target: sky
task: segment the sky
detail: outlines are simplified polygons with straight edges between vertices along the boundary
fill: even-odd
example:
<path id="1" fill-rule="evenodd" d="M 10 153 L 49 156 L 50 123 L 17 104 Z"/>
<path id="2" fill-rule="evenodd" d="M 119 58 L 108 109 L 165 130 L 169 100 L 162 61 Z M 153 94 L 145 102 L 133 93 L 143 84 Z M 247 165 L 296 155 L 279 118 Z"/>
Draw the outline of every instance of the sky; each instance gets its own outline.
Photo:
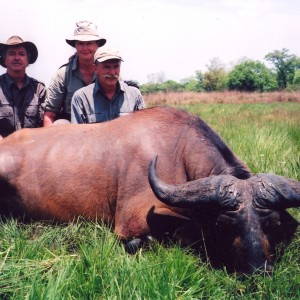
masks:
<path id="1" fill-rule="evenodd" d="M 65 39 L 73 36 L 76 22 L 82 20 L 89 20 L 97 25 L 99 34 L 107 39 L 107 45 L 119 51 L 124 61 L 120 67 L 123 80 L 134 80 L 141 84 L 158 79 L 179 81 L 195 76 L 197 70 L 205 72 L 211 61 L 216 58 L 229 69 L 243 58 L 258 60 L 269 66 L 264 59 L 265 55 L 276 50 L 288 49 L 290 54 L 300 55 L 300 0 L 104 0 L 7 0 L 1 2 L 0 42 L 5 43 L 10 36 L 19 35 L 26 41 L 30 41 L 36 44 L 39 54 L 37 61 L 28 67 L 27 74 L 43 82 L 47 85 L 59 67 L 74 53 L 74 49 L 66 43 Z M 0 74 L 5 73 L 5 69 L 0 66 Z"/>

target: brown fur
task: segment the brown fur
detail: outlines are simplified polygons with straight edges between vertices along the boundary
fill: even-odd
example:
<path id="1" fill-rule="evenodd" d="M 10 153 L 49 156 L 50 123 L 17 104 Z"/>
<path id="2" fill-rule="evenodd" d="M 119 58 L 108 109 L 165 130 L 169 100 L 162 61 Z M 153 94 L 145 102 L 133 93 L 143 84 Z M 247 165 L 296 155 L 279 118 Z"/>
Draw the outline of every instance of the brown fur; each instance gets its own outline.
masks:
<path id="1" fill-rule="evenodd" d="M 163 206 L 154 196 L 149 186 L 147 176 L 149 162 L 156 153 L 160 158 L 159 172 L 170 184 L 226 172 L 230 169 L 238 168 L 247 173 L 246 167 L 236 158 L 228 164 L 220 152 L 211 141 L 196 128 L 191 117 L 184 112 L 166 108 L 155 108 L 138 112 L 106 123 L 81 125 L 65 125 L 34 129 L 23 129 L 2 140 L 0 144 L 0 179 L 3 185 L 12 186 L 16 192 L 12 206 L 15 212 L 20 206 L 20 214 L 26 212 L 30 217 L 40 219 L 53 219 L 64 222 L 82 216 L 93 220 L 97 217 L 107 222 L 113 222 L 119 234 L 128 239 L 133 233 L 137 234 L 136 223 L 140 223 L 139 230 L 147 232 L 146 216 L 152 205 Z M 234 157 L 228 148 L 230 159 Z M 138 216 L 133 220 L 132 213 Z"/>
<path id="2" fill-rule="evenodd" d="M 148 173 L 149 163 L 154 156 L 158 155 L 159 161 L 157 172 L 168 183 L 175 184 L 215 175 L 230 174 L 241 179 L 251 178 L 252 174 L 243 162 L 238 159 L 214 131 L 200 119 L 192 116 L 183 111 L 169 108 L 158 107 L 133 113 L 109 122 L 97 124 L 65 125 L 34 129 L 23 129 L 0 141 L 0 211 L 17 215 L 25 215 L 33 219 L 44 219 L 66 222 L 82 216 L 89 220 L 100 220 L 112 225 L 116 234 L 125 240 L 145 236 L 151 234 L 159 238 L 179 236 L 181 232 L 191 232 L 191 237 L 181 237 L 182 242 L 197 238 L 193 227 L 197 218 L 205 233 L 213 231 L 218 214 L 214 211 L 206 210 L 199 212 L 187 209 L 170 207 L 157 200 L 148 183 Z M 219 243 L 213 237 L 213 244 Z"/>

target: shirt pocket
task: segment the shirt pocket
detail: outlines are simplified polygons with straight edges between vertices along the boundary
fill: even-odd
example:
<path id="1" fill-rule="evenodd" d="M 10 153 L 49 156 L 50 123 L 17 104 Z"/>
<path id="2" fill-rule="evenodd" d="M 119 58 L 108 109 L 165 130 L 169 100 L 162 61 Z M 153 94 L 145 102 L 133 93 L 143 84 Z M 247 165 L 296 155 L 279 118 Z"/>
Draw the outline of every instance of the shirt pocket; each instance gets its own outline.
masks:
<path id="1" fill-rule="evenodd" d="M 1 106 L 0 107 L 0 134 L 4 136 L 8 135 L 9 134 L 14 131 L 14 118 L 13 109 L 11 106 L 7 105 L 3 105 Z"/>
<path id="2" fill-rule="evenodd" d="M 39 110 L 38 105 L 29 105 L 25 111 L 24 123 L 24 127 L 26 128 L 30 128 L 37 127 L 38 123 L 39 115 Z"/>
<path id="3" fill-rule="evenodd" d="M 11 106 L 7 105 L 8 106 L 4 105 L 6 106 L 0 106 L 0 120 L 8 118 L 11 118 L 13 115 L 13 108 Z"/>

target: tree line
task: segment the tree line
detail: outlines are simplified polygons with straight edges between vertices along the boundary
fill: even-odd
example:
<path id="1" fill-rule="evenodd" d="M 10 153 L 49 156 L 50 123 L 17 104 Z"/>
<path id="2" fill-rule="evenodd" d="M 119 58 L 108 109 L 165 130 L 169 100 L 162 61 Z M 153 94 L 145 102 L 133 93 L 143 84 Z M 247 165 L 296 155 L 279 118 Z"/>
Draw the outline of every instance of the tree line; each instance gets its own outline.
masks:
<path id="1" fill-rule="evenodd" d="M 242 59 L 228 71 L 218 58 L 213 58 L 207 66 L 207 72 L 197 71 L 195 75 L 177 82 L 173 80 L 164 81 L 162 75 L 158 76 L 158 80 L 154 80 L 155 76 L 147 83 L 140 86 L 141 92 L 145 94 L 159 92 L 182 92 L 186 91 L 201 92 L 232 90 L 248 92 L 264 92 L 280 90 L 292 91 L 295 90 L 300 90 L 300 58 L 293 54 L 290 54 L 288 49 L 284 48 L 281 50 L 276 50 L 267 54 L 264 58 L 272 67 L 268 68 L 265 63 L 255 60 L 244 58 Z"/>

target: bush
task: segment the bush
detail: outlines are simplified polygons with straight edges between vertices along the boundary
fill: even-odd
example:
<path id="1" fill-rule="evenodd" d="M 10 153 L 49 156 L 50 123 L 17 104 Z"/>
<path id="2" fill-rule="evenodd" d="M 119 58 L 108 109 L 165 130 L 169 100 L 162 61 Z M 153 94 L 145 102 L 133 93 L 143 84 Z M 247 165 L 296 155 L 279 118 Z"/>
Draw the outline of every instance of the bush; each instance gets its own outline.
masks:
<path id="1" fill-rule="evenodd" d="M 267 91 L 271 91 L 277 89 L 277 84 L 275 76 L 272 73 L 264 64 L 258 61 L 247 60 L 235 66 L 233 70 L 229 73 L 228 84 L 228 88 L 231 90 L 246 91 L 251 92 L 258 91 L 262 92 Z"/>

